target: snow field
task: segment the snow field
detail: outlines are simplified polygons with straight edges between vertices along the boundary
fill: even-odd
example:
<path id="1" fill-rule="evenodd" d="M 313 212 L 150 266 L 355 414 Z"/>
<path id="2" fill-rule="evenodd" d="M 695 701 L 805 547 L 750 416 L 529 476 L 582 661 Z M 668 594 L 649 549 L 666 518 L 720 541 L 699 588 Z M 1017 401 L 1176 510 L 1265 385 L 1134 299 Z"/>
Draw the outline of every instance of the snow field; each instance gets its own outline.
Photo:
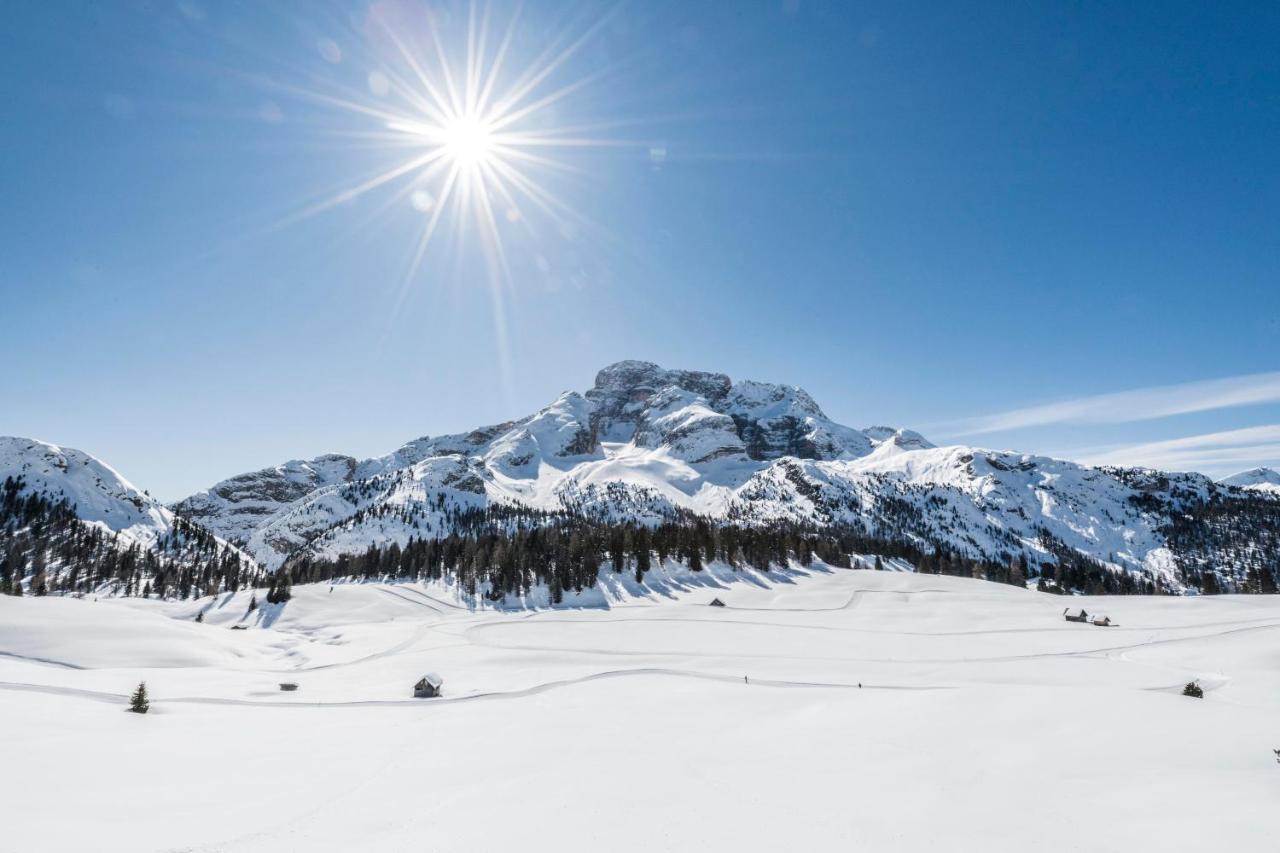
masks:
<path id="1" fill-rule="evenodd" d="M 579 608 L 469 609 L 452 586 L 402 583 L 297 586 L 292 601 L 245 616 L 248 592 L 196 602 L 0 598 L 0 750 L 7 779 L 0 850 L 280 851 L 532 848 L 536 850 L 1145 850 L 1274 850 L 1268 815 L 1280 792 L 1280 771 L 1270 750 L 1280 747 L 1280 602 L 1271 597 L 1062 598 L 969 579 L 812 567 L 762 577 L 717 566 L 700 578 L 662 571 L 661 592 L 647 594 L 622 582 L 584 594 Z M 1120 626 L 1102 629 L 1061 620 L 1067 602 L 1110 614 Z M 411 686 L 427 670 L 445 676 L 442 699 L 412 700 Z M 144 678 L 152 693 L 151 714 L 124 713 L 125 697 Z M 1203 701 L 1177 695 L 1194 678 L 1207 690 Z"/>

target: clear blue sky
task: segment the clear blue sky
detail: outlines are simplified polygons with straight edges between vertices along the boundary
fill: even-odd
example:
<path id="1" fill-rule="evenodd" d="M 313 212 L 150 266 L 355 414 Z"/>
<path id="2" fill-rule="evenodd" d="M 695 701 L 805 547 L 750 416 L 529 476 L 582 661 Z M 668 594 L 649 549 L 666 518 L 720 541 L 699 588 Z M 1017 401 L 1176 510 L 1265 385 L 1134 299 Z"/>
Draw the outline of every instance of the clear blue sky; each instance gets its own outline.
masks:
<path id="1" fill-rule="evenodd" d="M 481 244 L 462 219 L 446 215 L 411 277 L 405 276 L 427 216 L 391 183 L 300 219 L 298 212 L 414 154 L 385 140 L 385 121 L 324 98 L 406 109 L 386 80 L 413 78 L 372 18 L 390 22 L 417 51 L 424 44 L 420 3 L 153 2 L 12 3 L 0 39 L 0 358 L 0 433 L 37 437 L 94 452 L 151 493 L 171 500 L 238 472 L 327 451 L 375 456 L 419 435 L 462 430 L 532 412 L 563 390 L 587 388 L 600 365 L 628 357 L 804 386 L 842 423 L 912 426 L 934 438 L 1109 461 L 1157 462 L 1219 474 L 1280 460 L 1280 76 L 1280 5 L 1260 3 L 978 3 L 736 2 L 526 3 L 499 80 L 509 83 L 557 36 L 588 37 L 529 98 L 576 86 L 532 117 L 544 132 L 589 126 L 595 144 L 547 151 L 572 172 L 529 164 L 528 174 L 582 221 L 523 205 L 521 223 L 500 221 L 510 277 L 502 286 L 501 335 Z M 435 3 L 446 53 L 462 57 L 466 5 Z M 494 41 L 512 19 L 510 3 L 494 2 Z"/>

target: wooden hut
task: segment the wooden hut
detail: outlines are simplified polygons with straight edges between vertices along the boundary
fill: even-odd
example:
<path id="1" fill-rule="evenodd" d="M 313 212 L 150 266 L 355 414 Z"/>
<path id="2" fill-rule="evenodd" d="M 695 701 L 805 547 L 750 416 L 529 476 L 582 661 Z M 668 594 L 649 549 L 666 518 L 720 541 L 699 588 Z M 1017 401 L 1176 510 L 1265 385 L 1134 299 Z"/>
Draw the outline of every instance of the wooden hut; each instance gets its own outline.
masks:
<path id="1" fill-rule="evenodd" d="M 710 602 L 709 606 L 716 607 L 726 607 L 725 603 L 719 598 L 715 598 Z"/>
<path id="2" fill-rule="evenodd" d="M 1099 614 L 1094 614 L 1090 620 L 1091 624 L 1104 627 L 1111 626 L 1112 622 L 1108 616 Z"/>
<path id="3" fill-rule="evenodd" d="M 289 692 L 296 691 L 298 688 L 298 684 L 291 682 L 284 682 L 279 684 L 280 691 Z"/>
<path id="4" fill-rule="evenodd" d="M 1084 623 L 1089 621 L 1089 614 L 1083 608 L 1075 607 L 1069 607 L 1064 609 L 1063 614 L 1066 621 Z"/>
<path id="5" fill-rule="evenodd" d="M 414 698 L 431 698 L 439 696 L 441 692 L 443 682 L 441 676 L 435 673 L 428 673 L 421 678 L 414 686 Z"/>

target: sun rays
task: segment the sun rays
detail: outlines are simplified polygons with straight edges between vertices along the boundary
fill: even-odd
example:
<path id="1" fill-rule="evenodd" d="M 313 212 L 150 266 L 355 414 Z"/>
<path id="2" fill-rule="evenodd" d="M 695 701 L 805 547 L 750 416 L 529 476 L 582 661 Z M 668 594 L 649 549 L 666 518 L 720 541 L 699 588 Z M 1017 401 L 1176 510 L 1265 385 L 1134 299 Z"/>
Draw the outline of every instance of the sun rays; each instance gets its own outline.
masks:
<path id="1" fill-rule="evenodd" d="M 295 89 L 296 95 L 344 113 L 362 126 L 348 132 L 373 149 L 400 155 L 398 161 L 307 206 L 285 221 L 310 217 L 369 195 L 385 195 L 384 209 L 408 211 L 423 218 L 406 267 L 404 288 L 412 287 L 425 258 L 438 250 L 438 233 L 448 227 L 460 248 L 465 244 L 480 251 L 493 289 L 510 284 L 509 243 L 513 237 L 550 239 L 590 223 L 550 185 L 549 177 L 581 173 L 566 153 L 575 149 L 625 144 L 596 135 L 597 126 L 568 124 L 560 119 L 565 102 L 603 74 L 569 75 L 570 62 L 609 19 L 611 12 L 561 29 L 528 62 L 517 58 L 522 9 L 517 6 L 499 27 L 491 2 L 471 0 L 457 17 L 410 5 L 374 5 L 364 26 L 371 57 L 369 96 L 336 89 Z"/>

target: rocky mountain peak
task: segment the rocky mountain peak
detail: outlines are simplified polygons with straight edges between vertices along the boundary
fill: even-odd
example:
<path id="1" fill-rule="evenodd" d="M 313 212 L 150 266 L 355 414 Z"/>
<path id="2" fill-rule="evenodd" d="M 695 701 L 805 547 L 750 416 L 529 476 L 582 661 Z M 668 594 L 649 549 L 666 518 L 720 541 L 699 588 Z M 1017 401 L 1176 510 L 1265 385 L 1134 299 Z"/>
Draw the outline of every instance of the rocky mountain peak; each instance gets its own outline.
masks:
<path id="1" fill-rule="evenodd" d="M 713 400 L 721 400 L 728 394 L 733 384 L 726 374 L 686 370 L 669 370 L 649 361 L 625 360 L 607 366 L 598 372 L 592 389 L 588 390 L 584 396 L 598 403 L 622 402 L 623 404 L 644 401 L 654 394 L 673 386 Z"/>

